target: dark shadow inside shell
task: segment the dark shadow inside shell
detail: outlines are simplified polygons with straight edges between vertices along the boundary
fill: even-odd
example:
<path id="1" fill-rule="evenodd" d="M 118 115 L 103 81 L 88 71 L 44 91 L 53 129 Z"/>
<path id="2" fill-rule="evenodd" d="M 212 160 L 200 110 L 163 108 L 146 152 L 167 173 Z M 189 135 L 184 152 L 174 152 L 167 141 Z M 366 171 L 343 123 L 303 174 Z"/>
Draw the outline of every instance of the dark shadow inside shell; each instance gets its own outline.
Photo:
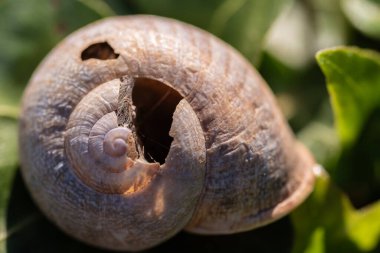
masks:
<path id="1" fill-rule="evenodd" d="M 183 98 L 177 91 L 161 82 L 152 79 L 144 78 L 136 78 L 132 96 L 133 103 L 136 107 L 136 127 L 137 133 L 144 147 L 144 156 L 147 161 L 152 162 L 158 162 L 161 164 L 165 163 L 165 158 L 167 157 L 173 138 L 169 134 L 173 119 L 173 114 L 178 104 Z"/>

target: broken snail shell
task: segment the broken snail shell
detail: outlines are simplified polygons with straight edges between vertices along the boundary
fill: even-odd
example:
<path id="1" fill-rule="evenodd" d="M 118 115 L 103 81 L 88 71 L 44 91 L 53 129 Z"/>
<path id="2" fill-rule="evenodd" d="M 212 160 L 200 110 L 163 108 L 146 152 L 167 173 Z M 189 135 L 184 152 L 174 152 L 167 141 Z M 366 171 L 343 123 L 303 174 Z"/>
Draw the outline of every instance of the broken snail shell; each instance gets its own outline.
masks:
<path id="1" fill-rule="evenodd" d="M 67 233 L 87 243 L 108 249 L 136 251 L 145 249 L 161 243 L 183 229 L 200 234 L 225 234 L 249 230 L 269 223 L 285 215 L 302 202 L 312 190 L 314 181 L 312 169 L 315 162 L 309 151 L 297 142 L 277 106 L 274 97 L 261 77 L 237 51 L 210 34 L 187 24 L 166 18 L 140 15 L 136 16 L 107 18 L 86 26 L 69 36 L 54 49 L 40 65 L 32 77 L 23 97 L 20 125 L 20 141 L 22 174 L 34 200 L 51 221 Z"/>

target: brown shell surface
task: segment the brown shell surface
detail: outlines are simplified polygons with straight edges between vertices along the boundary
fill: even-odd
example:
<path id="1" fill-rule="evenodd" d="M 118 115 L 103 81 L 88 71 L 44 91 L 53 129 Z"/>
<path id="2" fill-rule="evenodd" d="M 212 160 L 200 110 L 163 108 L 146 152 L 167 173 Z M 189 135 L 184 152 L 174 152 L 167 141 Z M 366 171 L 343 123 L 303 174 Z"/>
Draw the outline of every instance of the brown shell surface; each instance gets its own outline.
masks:
<path id="1" fill-rule="evenodd" d="M 305 199 L 313 188 L 314 176 L 311 170 L 315 163 L 309 152 L 297 142 L 281 114 L 272 94 L 261 77 L 239 53 L 223 42 L 202 30 L 180 22 L 164 18 L 143 15 L 137 16 L 108 18 L 89 25 L 70 35 L 51 52 L 35 72 L 24 95 L 20 131 L 20 144 L 23 175 L 33 197 L 47 216 L 66 232 L 89 243 L 108 248 L 138 250 L 150 247 L 170 237 L 182 228 L 192 232 L 207 234 L 231 233 L 248 230 L 268 223 L 285 215 Z M 174 138 L 166 163 L 160 167 L 159 172 L 143 190 L 134 194 L 111 194 L 92 189 L 74 173 L 64 150 L 65 134 L 70 116 L 83 97 L 100 86 L 127 75 L 157 80 L 175 89 L 185 99 L 177 107 L 170 133 Z M 81 60 L 81 53 L 92 44 L 107 42 L 119 56 L 114 59 L 103 60 L 95 59 Z M 195 147 L 194 154 L 179 149 L 186 146 Z M 195 162 L 191 162 L 185 155 L 193 156 Z M 113 96 L 117 99 L 117 85 Z M 181 119 L 182 110 L 185 118 Z M 129 202 L 124 204 L 126 197 Z"/>

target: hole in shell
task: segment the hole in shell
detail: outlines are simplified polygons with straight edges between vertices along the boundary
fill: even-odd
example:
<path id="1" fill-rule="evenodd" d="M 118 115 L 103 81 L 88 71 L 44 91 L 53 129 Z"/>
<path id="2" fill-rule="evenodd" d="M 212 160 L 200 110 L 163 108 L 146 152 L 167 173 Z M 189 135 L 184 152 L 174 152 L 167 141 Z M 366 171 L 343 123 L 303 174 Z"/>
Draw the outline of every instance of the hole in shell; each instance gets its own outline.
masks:
<path id="1" fill-rule="evenodd" d="M 92 58 L 95 59 L 104 60 L 115 59 L 119 57 L 119 56 L 120 55 L 115 53 L 113 48 L 106 42 L 100 42 L 102 43 L 98 43 L 92 44 L 82 51 L 81 55 L 81 59 L 84 61 Z"/>
<path id="2" fill-rule="evenodd" d="M 136 107 L 136 131 L 144 147 L 144 157 L 149 162 L 158 162 L 162 165 L 164 163 L 169 151 L 173 139 L 169 134 L 173 119 L 173 114 L 178 104 L 183 97 L 176 91 L 172 88 L 159 81 L 147 78 L 136 78 L 132 95 L 133 103 Z"/>

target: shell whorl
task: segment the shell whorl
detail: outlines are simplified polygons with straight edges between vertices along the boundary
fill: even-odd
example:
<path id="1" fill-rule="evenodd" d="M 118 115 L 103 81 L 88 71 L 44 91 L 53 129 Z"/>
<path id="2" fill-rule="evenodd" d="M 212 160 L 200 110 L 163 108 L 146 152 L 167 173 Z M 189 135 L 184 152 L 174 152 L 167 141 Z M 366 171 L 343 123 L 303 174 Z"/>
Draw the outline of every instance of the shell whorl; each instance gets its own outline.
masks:
<path id="1" fill-rule="evenodd" d="M 52 51 L 35 72 L 24 95 L 20 131 L 22 173 L 34 199 L 51 220 L 69 234 L 89 243 L 107 248 L 123 250 L 139 250 L 151 247 L 169 238 L 183 228 L 193 232 L 208 234 L 229 233 L 248 230 L 266 224 L 283 216 L 304 200 L 312 190 L 314 178 L 312 171 L 315 162 L 309 152 L 295 140 L 280 112 L 271 93 L 257 72 L 234 50 L 211 35 L 191 26 L 168 19 L 150 16 L 108 18 L 83 28 L 71 35 Z M 132 100 L 127 103 L 123 100 L 121 87 L 126 77 L 134 80 Z M 122 106 L 132 102 L 136 112 L 131 112 Z"/>
<path id="2" fill-rule="evenodd" d="M 135 145 L 131 130 L 126 127 L 119 127 L 117 123 L 116 111 L 118 107 L 118 101 L 120 80 L 113 80 L 99 86 L 86 95 L 80 102 L 70 116 L 65 134 L 65 151 L 69 161 L 77 176 L 88 186 L 98 191 L 105 193 L 117 193 L 122 194 L 128 191 L 132 186 L 136 189 L 145 184 L 157 173 L 160 166 L 159 163 L 149 163 L 134 155 Z"/>
<path id="3" fill-rule="evenodd" d="M 132 133 L 130 129 L 123 127 L 118 127 L 113 129 L 112 129 L 105 134 L 104 136 L 103 143 L 103 147 L 104 153 L 112 157 L 121 157 L 127 154 L 127 151 L 133 147 L 133 139 L 131 140 Z M 92 145 L 95 146 L 97 145 Z"/>

